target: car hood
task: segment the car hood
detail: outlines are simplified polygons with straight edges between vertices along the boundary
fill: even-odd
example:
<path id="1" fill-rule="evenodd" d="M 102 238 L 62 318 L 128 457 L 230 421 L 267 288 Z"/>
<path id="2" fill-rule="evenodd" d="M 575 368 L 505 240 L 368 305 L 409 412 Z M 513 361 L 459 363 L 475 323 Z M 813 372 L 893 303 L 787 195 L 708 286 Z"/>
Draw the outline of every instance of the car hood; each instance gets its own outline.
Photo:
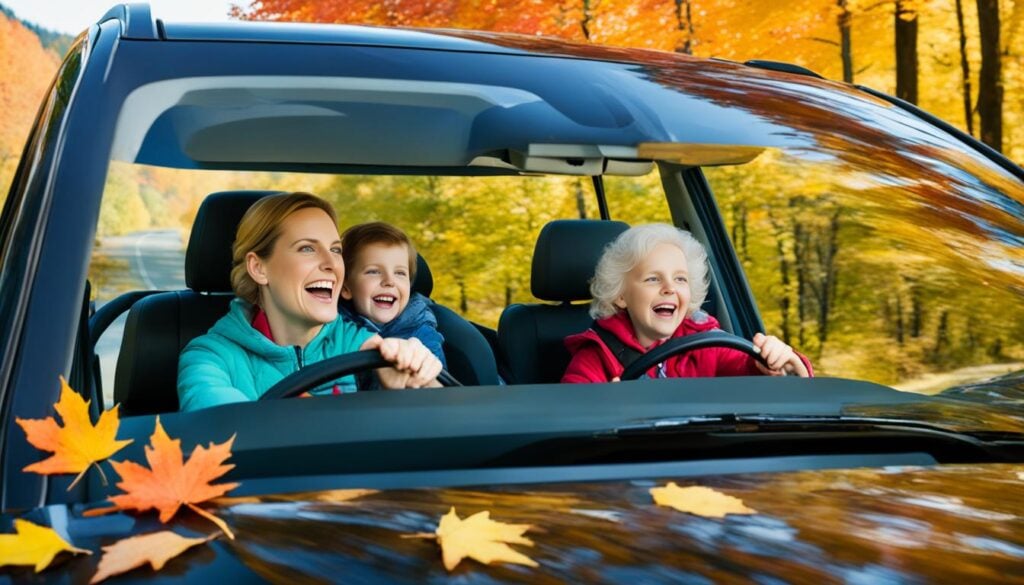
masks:
<path id="1" fill-rule="evenodd" d="M 529 525 L 534 546 L 514 545 L 539 563 L 539 568 L 510 565 L 484 566 L 466 559 L 453 574 L 474 582 L 734 582 L 742 578 L 763 582 L 859 582 L 980 581 L 1003 582 L 1021 574 L 1024 550 L 1024 464 L 987 464 L 826 470 L 674 478 L 679 485 L 703 485 L 742 499 L 757 514 L 705 518 L 654 505 L 648 490 L 671 479 L 434 489 L 342 490 L 227 498 L 209 507 L 235 530 L 235 540 L 220 537 L 169 562 L 159 576 L 202 582 L 242 582 L 260 580 L 283 582 L 422 582 L 446 580 L 440 553 L 434 541 L 403 536 L 434 531 L 441 516 L 454 508 L 461 517 L 486 510 L 498 521 Z M 76 546 L 96 550 L 121 538 L 162 528 L 154 514 L 83 518 L 81 507 L 49 506 L 21 516 L 54 527 Z M 95 570 L 99 554 L 88 557 L 64 558 L 41 576 L 84 582 Z M 170 526 L 179 533 L 193 536 L 215 533 L 212 523 L 183 510 Z M 124 576 L 138 581 L 155 577 L 148 567 Z"/>

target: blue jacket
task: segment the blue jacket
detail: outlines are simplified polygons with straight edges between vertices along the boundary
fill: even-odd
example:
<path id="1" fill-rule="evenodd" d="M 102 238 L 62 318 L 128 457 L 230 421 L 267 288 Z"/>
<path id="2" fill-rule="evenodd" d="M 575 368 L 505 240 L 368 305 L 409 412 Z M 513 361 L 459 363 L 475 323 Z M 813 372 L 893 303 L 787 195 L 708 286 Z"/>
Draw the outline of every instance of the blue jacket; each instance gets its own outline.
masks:
<path id="1" fill-rule="evenodd" d="M 374 333 L 340 316 L 336 320 L 323 326 L 320 331 L 305 347 L 276 345 L 251 325 L 252 306 L 240 299 L 233 299 L 228 314 L 216 322 L 207 333 L 192 340 L 181 353 L 178 366 L 178 394 L 181 411 L 191 411 L 227 403 L 257 400 L 264 392 L 286 376 L 299 370 L 301 366 L 346 353 L 357 351 Z M 347 376 L 314 389 L 313 393 L 330 393 L 336 384 L 345 392 L 354 392 L 356 388 L 354 376 Z"/>
<path id="2" fill-rule="evenodd" d="M 437 329 L 437 319 L 429 305 L 428 299 L 420 293 L 413 293 L 403 311 L 394 320 L 380 326 L 369 319 L 355 312 L 354 308 L 350 301 L 342 301 L 339 305 L 339 313 L 344 317 L 360 326 L 380 335 L 384 338 L 394 338 L 409 339 L 414 337 L 418 339 L 441 361 L 443 366 L 447 367 L 442 346 L 444 339 L 441 333 Z"/>

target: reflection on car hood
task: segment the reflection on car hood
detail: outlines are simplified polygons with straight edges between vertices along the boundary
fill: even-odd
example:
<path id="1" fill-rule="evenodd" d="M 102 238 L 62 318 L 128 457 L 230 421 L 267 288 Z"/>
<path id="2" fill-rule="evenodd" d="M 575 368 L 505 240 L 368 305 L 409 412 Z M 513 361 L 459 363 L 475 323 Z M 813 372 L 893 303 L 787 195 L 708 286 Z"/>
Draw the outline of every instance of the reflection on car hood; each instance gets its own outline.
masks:
<path id="1" fill-rule="evenodd" d="M 354 498 L 351 490 L 224 499 L 216 512 L 230 524 L 238 537 L 232 541 L 221 538 L 171 561 L 160 575 L 202 581 L 240 582 L 261 579 L 279 582 L 423 582 L 446 579 L 436 543 L 402 536 L 433 531 L 440 517 L 454 506 L 461 517 L 487 509 L 498 521 L 530 524 L 534 547 L 516 546 L 540 564 L 536 569 L 510 565 L 483 566 L 467 560 L 452 575 L 476 582 L 732 582 L 744 578 L 764 582 L 1005 582 L 1020 577 L 1024 554 L 1024 464 L 885 468 L 707 476 L 677 480 L 680 485 L 704 485 L 740 498 L 758 514 L 715 519 L 693 516 L 653 505 L 648 489 L 668 480 L 547 484 L 505 487 L 369 491 Z M 52 525 L 79 546 L 95 550 L 125 536 L 159 529 L 155 515 L 82 518 L 79 510 L 53 506 L 26 515 L 28 519 Z M 99 556 L 73 558 L 43 575 L 85 580 L 92 574 Z M 172 526 L 178 533 L 212 533 L 213 526 L 186 510 Z M 147 567 L 128 575 L 139 580 L 153 576 Z"/>
<path id="2" fill-rule="evenodd" d="M 891 404 L 882 405 L 858 404 L 843 407 L 843 414 L 850 416 L 879 417 L 921 422 L 959 432 L 1024 433 L 1024 370 L 985 381 L 951 388 L 935 396 L 935 400 L 909 402 L 895 405 Z"/>

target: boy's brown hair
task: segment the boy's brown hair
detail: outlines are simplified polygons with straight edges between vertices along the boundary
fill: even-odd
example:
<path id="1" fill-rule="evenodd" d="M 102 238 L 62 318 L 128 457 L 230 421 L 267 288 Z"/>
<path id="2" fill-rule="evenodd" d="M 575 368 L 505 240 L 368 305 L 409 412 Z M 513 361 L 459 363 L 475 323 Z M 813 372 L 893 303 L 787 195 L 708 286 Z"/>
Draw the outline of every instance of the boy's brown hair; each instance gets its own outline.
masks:
<path id="1" fill-rule="evenodd" d="M 346 268 L 346 278 L 350 274 L 349 269 L 354 266 L 355 260 L 360 250 L 365 247 L 372 244 L 381 244 L 391 246 L 405 245 L 408 251 L 409 261 L 409 277 L 410 283 L 415 281 L 417 262 L 417 252 L 411 240 L 405 232 L 399 228 L 385 222 L 378 221 L 361 224 L 351 227 L 342 234 L 342 258 Z"/>

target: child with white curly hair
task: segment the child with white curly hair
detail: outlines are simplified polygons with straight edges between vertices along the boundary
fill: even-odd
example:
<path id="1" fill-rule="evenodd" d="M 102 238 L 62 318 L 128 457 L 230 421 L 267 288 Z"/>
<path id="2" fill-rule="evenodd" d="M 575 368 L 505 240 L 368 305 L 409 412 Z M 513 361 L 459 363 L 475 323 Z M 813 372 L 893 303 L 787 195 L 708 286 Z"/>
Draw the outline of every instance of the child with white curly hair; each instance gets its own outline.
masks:
<path id="1" fill-rule="evenodd" d="M 590 312 L 596 321 L 590 330 L 566 338 L 566 346 L 573 356 L 561 382 L 574 383 L 618 381 L 625 367 L 620 358 L 623 353 L 642 354 L 672 338 L 719 329 L 718 321 L 699 309 L 708 293 L 707 256 L 703 247 L 690 233 L 666 224 L 648 224 L 634 227 L 623 233 L 607 247 L 599 261 L 590 287 L 593 299 Z M 768 367 L 742 351 L 718 347 L 700 349 L 673 356 L 646 373 L 652 378 L 763 375 L 783 375 L 788 372 L 804 377 L 812 376 L 811 362 L 776 337 L 757 333 L 752 340 Z"/>

